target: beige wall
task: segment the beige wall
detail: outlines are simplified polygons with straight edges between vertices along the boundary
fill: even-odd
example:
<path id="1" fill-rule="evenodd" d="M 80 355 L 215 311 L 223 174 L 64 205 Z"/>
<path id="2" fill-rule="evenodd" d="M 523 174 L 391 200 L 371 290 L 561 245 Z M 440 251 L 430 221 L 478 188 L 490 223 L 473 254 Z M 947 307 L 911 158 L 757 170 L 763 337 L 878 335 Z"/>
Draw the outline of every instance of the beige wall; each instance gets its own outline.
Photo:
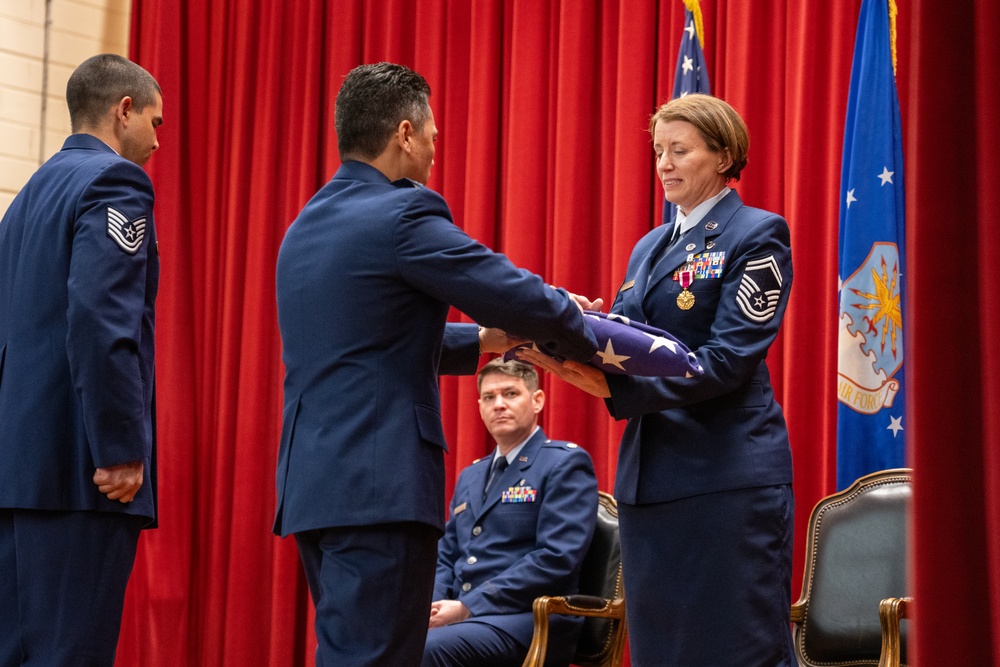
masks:
<path id="1" fill-rule="evenodd" d="M 59 149 L 71 131 L 64 96 L 67 79 L 75 67 L 88 57 L 105 51 L 127 56 L 131 0 L 0 0 L 0 216 L 6 210 L 15 195 L 41 163 Z M 48 4 L 48 51 L 46 55 L 46 24 Z M 42 104 L 43 90 L 46 86 L 44 120 Z"/>

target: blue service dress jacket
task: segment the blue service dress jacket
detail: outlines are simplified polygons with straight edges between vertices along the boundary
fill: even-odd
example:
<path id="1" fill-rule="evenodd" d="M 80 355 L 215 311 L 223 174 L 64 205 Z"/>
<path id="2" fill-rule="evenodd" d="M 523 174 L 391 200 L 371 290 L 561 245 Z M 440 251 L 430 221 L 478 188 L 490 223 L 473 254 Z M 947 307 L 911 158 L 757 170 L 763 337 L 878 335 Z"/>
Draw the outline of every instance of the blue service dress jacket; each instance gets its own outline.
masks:
<path id="1" fill-rule="evenodd" d="M 611 397 L 605 400 L 612 417 L 629 419 L 620 446 L 614 496 L 621 502 L 636 504 L 663 502 L 712 492 L 792 483 L 791 453 L 783 413 L 775 399 L 765 359 L 778 330 L 787 305 L 793 276 L 788 225 L 779 215 L 745 206 L 733 190 L 709 211 L 702 221 L 668 249 L 672 227 L 660 226 L 637 242 L 611 311 L 670 332 L 694 351 L 705 372 L 696 378 L 607 375 Z M 681 297 L 687 277 L 689 295 Z"/>
<path id="2" fill-rule="evenodd" d="M 444 331 L 450 304 L 480 323 L 537 341 L 560 355 L 579 360 L 589 359 L 597 348 L 577 306 L 563 293 L 470 238 L 454 222 L 442 196 L 405 178 L 392 182 L 371 165 L 348 160 L 304 208 L 288 230 L 280 248 L 277 265 L 277 301 L 285 367 L 283 424 L 277 470 L 277 507 L 274 531 L 282 536 L 305 530 L 416 521 L 444 531 L 444 453 L 446 446 L 440 414 L 438 373 L 475 373 L 478 350 L 475 326 Z"/>
<path id="3" fill-rule="evenodd" d="M 538 595 L 569 595 L 577 592 L 581 565 L 594 533 L 598 499 L 596 479 L 590 455 L 573 443 L 549 440 L 539 428 L 496 482 L 484 502 L 482 494 L 494 457 L 481 458 L 459 473 L 445 534 L 440 541 L 433 600 L 454 599 L 461 601 L 473 615 L 463 623 L 486 623 L 504 630 L 527 648 L 533 633 L 532 603 Z M 565 664 L 571 658 L 583 619 L 559 616 L 551 619 L 549 662 Z"/>
<path id="4" fill-rule="evenodd" d="M 91 510 L 126 513 L 156 520 L 155 436 L 153 426 L 154 310 L 159 274 L 151 181 L 141 167 L 121 157 L 99 139 L 86 134 L 75 134 L 37 171 L 14 200 L 0 224 L 0 507 L 49 510 Z M 95 469 L 139 460 L 144 463 L 144 483 L 131 503 L 108 500 L 92 481 Z"/>

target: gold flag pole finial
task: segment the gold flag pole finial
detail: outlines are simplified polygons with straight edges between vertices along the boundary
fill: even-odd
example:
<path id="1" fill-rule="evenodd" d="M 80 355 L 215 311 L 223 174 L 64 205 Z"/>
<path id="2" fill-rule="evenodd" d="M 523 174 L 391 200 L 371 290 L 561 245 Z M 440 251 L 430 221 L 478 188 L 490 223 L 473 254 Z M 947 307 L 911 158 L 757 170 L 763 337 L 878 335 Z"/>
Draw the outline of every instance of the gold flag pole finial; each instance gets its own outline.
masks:
<path id="1" fill-rule="evenodd" d="M 898 10 L 895 0 L 888 0 L 889 22 L 890 42 L 894 75 L 897 73 L 897 33 L 896 22 Z"/>
<path id="2" fill-rule="evenodd" d="M 695 24 L 695 30 L 702 48 L 703 50 L 705 47 L 703 20 L 700 8 L 699 0 L 683 0 L 686 9 L 692 12 Z"/>

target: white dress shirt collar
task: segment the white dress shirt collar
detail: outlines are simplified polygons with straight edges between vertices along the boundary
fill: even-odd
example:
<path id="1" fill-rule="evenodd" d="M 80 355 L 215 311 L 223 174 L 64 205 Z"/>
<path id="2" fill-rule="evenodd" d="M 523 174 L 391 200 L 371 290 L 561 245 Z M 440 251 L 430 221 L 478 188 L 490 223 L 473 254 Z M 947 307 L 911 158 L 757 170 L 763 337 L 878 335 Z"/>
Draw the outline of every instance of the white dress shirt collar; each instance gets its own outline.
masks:
<path id="1" fill-rule="evenodd" d="M 536 425 L 536 426 L 532 431 L 527 438 L 507 453 L 506 457 L 508 465 L 514 462 L 518 454 L 529 440 L 533 437 L 540 427 Z M 491 462 L 491 466 L 501 455 L 498 446 L 494 452 L 494 456 Z"/>
<path id="2" fill-rule="evenodd" d="M 725 186 L 718 194 L 704 201 L 695 207 L 690 213 L 686 215 L 677 207 L 675 227 L 679 229 L 679 234 L 683 235 L 699 223 L 715 205 L 731 192 L 731 188 Z"/>

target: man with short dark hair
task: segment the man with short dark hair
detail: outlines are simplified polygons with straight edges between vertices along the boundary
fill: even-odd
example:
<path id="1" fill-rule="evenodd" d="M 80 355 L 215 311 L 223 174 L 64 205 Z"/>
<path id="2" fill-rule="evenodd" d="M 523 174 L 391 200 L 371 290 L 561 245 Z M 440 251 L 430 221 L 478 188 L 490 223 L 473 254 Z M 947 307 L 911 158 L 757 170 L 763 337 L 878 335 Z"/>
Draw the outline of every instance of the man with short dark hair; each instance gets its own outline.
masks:
<path id="1" fill-rule="evenodd" d="M 454 224 L 444 198 L 425 187 L 434 158 L 437 130 L 429 103 L 430 88 L 420 75 L 400 65 L 381 63 L 357 67 L 346 76 L 338 95 L 335 119 L 342 167 L 307 204 L 286 233 L 277 262 L 277 301 L 285 367 L 283 427 L 278 461 L 275 533 L 295 536 L 316 610 L 317 662 L 318 667 L 417 665 L 421 659 L 432 589 L 437 540 L 444 527 L 444 436 L 440 413 L 438 373 L 474 373 L 480 351 L 495 351 L 491 327 L 531 340 L 561 356 L 585 362 L 597 348 L 574 299 L 473 240 Z M 444 325 L 451 305 L 488 328 L 481 341 L 476 325 Z"/>
<path id="2" fill-rule="evenodd" d="M 581 567 L 595 528 L 598 495 L 595 475 L 589 455 L 575 444 L 548 439 L 537 423 L 546 399 L 534 367 L 520 362 L 494 359 L 479 372 L 479 409 L 485 425 L 497 444 L 495 452 L 472 463 L 459 475 L 451 505 L 451 517 L 439 545 L 438 563 L 423 667 L 460 667 L 464 665 L 519 667 L 527 654 L 533 632 L 532 602 L 540 595 L 575 595 Z M 551 620 L 546 664 L 565 666 L 571 660 L 583 618 L 555 616 Z"/>
<path id="3" fill-rule="evenodd" d="M 146 70 L 118 55 L 102 54 L 81 63 L 68 80 L 67 97 L 73 131 L 61 150 L 37 171 L 14 200 L 0 224 L 0 665 L 92 666 L 114 664 L 126 585 L 133 565 L 140 530 L 156 519 L 155 436 L 153 429 L 153 343 L 154 303 L 159 277 L 151 181 L 141 167 L 158 146 L 156 133 L 163 117 L 160 87 Z"/>

